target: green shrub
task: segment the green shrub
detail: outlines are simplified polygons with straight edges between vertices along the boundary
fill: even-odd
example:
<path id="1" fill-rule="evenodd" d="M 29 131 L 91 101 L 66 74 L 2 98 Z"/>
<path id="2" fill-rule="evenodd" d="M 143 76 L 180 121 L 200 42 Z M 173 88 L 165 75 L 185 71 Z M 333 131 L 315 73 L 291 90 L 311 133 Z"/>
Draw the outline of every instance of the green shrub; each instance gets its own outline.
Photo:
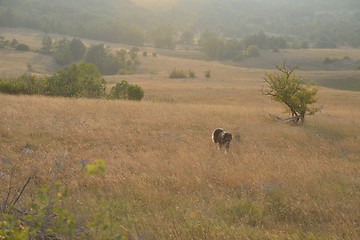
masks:
<path id="1" fill-rule="evenodd" d="M 144 96 L 144 92 L 140 86 L 136 85 L 129 85 L 128 90 L 128 99 L 131 100 L 141 100 Z"/>
<path id="2" fill-rule="evenodd" d="M 34 75 L 25 74 L 15 79 L 4 79 L 0 80 L 0 92 L 10 94 L 16 95 L 20 94 L 31 95 L 41 95 L 45 93 L 46 88 L 47 84 L 46 79 L 38 78 Z"/>
<path id="3" fill-rule="evenodd" d="M 260 52 L 259 48 L 255 45 L 250 45 L 249 47 L 248 45 L 247 52 L 247 57 L 256 57 L 260 56 Z"/>
<path id="4" fill-rule="evenodd" d="M 339 59 L 335 58 L 326 57 L 323 62 L 325 64 L 329 64 L 337 62 L 338 60 Z"/>
<path id="5" fill-rule="evenodd" d="M 176 68 L 170 73 L 169 78 L 187 78 L 187 76 L 186 72 L 182 70 L 177 70 Z"/>
<path id="6" fill-rule="evenodd" d="M 115 99 L 134 100 L 141 100 L 144 96 L 144 92 L 140 86 L 136 85 L 129 84 L 127 81 L 123 80 L 119 83 L 115 83 L 117 84 L 111 89 L 109 94 L 108 97 L 110 99 Z"/>

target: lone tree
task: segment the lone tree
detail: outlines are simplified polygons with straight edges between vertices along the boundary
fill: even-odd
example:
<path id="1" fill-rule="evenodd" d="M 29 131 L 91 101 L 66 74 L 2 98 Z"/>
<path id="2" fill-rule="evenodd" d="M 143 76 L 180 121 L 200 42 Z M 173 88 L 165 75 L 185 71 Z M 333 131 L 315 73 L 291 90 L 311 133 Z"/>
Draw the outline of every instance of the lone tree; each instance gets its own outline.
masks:
<path id="1" fill-rule="evenodd" d="M 290 121 L 295 124 L 302 123 L 304 122 L 305 114 L 312 115 L 319 111 L 319 108 L 312 106 L 317 100 L 316 96 L 318 88 L 314 86 L 304 83 L 304 79 L 296 76 L 294 72 L 298 67 L 291 67 L 284 65 L 276 65 L 277 72 L 271 73 L 266 72 L 264 78 L 267 85 L 267 89 L 263 89 L 263 94 L 271 97 L 274 101 L 279 102 L 285 104 L 286 111 L 291 113 Z"/>

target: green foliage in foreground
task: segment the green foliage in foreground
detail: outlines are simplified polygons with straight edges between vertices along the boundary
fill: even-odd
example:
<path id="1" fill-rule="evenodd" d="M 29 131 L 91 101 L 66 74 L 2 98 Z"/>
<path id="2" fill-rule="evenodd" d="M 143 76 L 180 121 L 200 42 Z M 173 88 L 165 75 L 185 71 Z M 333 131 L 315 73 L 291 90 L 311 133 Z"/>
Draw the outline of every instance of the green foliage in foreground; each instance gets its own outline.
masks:
<path id="1" fill-rule="evenodd" d="M 64 200 L 68 195 L 67 188 L 62 187 L 61 183 L 57 182 L 54 185 L 39 188 L 32 199 L 28 202 L 28 206 L 24 210 L 19 212 L 15 210 L 17 206 L 16 202 L 5 209 L 0 213 L 0 239 L 14 239 L 18 240 L 27 239 L 59 239 L 60 236 L 69 239 L 73 239 L 75 223 L 75 219 L 73 215 L 64 205 Z M 24 197 L 22 192 L 18 195 L 17 199 Z M 7 203 L 5 200 L 2 205 L 7 207 Z M 25 191 L 26 184 L 23 189 Z M 9 193 L 12 192 L 10 188 Z"/>

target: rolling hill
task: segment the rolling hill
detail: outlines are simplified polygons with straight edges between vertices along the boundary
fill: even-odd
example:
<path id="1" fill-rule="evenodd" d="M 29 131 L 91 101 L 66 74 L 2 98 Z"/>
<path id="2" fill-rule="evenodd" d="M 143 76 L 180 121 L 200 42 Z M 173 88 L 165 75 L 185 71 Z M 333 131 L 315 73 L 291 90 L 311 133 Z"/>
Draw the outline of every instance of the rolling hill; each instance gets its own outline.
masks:
<path id="1" fill-rule="evenodd" d="M 261 94 L 264 72 L 272 70 L 271 66 L 275 59 L 300 65 L 299 74 L 306 79 L 330 80 L 351 78 L 359 80 L 359 71 L 344 68 L 329 70 L 321 63 L 326 56 L 341 58 L 345 55 L 358 60 L 360 51 L 343 49 L 331 50 L 292 50 L 280 53 L 264 52 L 261 58 L 250 59 L 238 65 L 205 60 L 192 51 L 156 49 L 158 56 L 140 56 L 137 74 L 105 76 L 108 85 L 124 80 L 141 85 L 145 92 L 145 99 L 141 102 L 29 96 L 12 96 L 0 94 L 0 204 L 6 211 L 1 212 L 0 219 L 10 212 L 16 218 L 28 213 L 26 224 L 14 229 L 37 229 L 33 236 L 84 239 L 356 239 L 360 237 L 358 223 L 360 212 L 360 137 L 360 96 L 359 92 L 320 87 L 318 103 L 322 108 L 321 113 L 308 117 L 302 126 L 292 126 L 274 119 L 273 114 L 285 118 L 281 107 Z M 30 62 L 37 74 L 51 74 L 56 70 L 51 59 L 34 52 L 18 52 L 1 48 L 0 53 L 1 75 L 22 74 Z M 1 29 L 2 34 L 10 39 L 15 38 L 35 49 L 40 45 L 42 33 L 27 30 Z M 234 138 L 228 154 L 218 151 L 211 141 L 211 131 L 217 127 L 222 127 L 233 134 Z M 169 79 L 169 73 L 173 68 L 193 70 L 198 77 L 192 79 Z M 7 206 L 7 197 L 19 200 L 13 206 L 17 211 L 13 212 Z M 207 81 L 202 73 L 211 69 L 212 77 Z M 114 48 L 127 47 L 123 45 L 110 44 Z M 20 196 L 14 189 L 23 189 Z M 151 53 L 154 48 L 143 48 Z"/>

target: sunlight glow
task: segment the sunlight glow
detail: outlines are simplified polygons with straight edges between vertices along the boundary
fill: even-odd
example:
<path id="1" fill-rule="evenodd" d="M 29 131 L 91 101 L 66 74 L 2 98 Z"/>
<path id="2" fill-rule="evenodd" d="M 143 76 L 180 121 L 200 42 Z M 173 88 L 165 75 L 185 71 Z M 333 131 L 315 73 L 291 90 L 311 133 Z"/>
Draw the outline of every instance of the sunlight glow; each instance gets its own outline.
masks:
<path id="1" fill-rule="evenodd" d="M 132 2 L 133 2 L 139 6 L 147 8 L 156 9 L 167 9 L 172 7 L 180 0 L 132 0 Z"/>

